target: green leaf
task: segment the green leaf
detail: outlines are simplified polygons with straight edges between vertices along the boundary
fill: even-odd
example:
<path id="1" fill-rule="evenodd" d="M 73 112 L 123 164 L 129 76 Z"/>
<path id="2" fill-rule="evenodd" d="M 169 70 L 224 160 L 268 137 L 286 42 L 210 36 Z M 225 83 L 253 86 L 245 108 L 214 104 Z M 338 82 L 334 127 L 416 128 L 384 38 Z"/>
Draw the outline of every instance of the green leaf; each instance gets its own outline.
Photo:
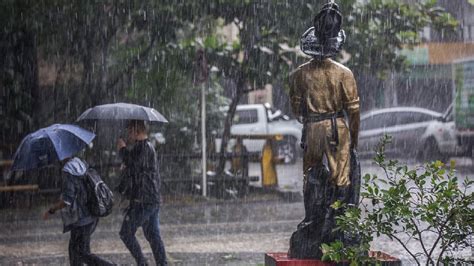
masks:
<path id="1" fill-rule="evenodd" d="M 323 254 L 328 253 L 331 249 L 331 248 L 328 244 L 324 243 L 321 244 L 321 249 L 323 253 Z"/>
<path id="2" fill-rule="evenodd" d="M 205 48 L 216 49 L 219 47 L 219 43 L 217 37 L 214 35 L 209 35 L 211 36 L 207 36 L 204 41 L 204 46 Z"/>
<path id="3" fill-rule="evenodd" d="M 438 160 L 437 159 L 434 163 L 434 167 L 439 169 L 440 168 L 444 167 L 445 164 L 442 162 Z"/>
<path id="4" fill-rule="evenodd" d="M 331 261 L 331 256 L 327 254 L 323 254 L 323 257 L 322 255 L 321 259 L 323 262 L 327 262 Z"/>
<path id="5" fill-rule="evenodd" d="M 368 185 L 367 190 L 370 194 L 373 194 L 373 190 L 371 186 L 369 186 Z"/>
<path id="6" fill-rule="evenodd" d="M 239 41 L 234 41 L 232 44 L 232 49 L 235 51 L 241 50 L 242 48 L 242 47 Z"/>
<path id="7" fill-rule="evenodd" d="M 337 210 L 338 209 L 342 207 L 343 206 L 342 201 L 338 200 L 337 200 L 332 204 L 331 203 L 330 207 Z"/>
<path id="8" fill-rule="evenodd" d="M 367 183 L 369 182 L 371 178 L 370 174 L 365 174 L 363 177 L 363 178 L 366 184 Z"/>
<path id="9" fill-rule="evenodd" d="M 454 169 L 456 165 L 456 161 L 454 160 L 450 160 L 450 169 Z"/>

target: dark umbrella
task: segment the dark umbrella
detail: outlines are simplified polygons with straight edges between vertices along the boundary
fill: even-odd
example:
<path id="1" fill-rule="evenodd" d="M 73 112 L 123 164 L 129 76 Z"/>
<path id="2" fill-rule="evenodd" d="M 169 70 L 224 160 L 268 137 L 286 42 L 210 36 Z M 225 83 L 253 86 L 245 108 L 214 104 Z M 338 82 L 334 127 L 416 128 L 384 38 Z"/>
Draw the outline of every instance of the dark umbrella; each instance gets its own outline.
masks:
<path id="1" fill-rule="evenodd" d="M 155 109 L 143 106 L 133 104 L 123 103 L 116 103 L 112 104 L 108 104 L 100 105 L 90 108 L 80 115 L 77 121 L 88 120 L 142 120 L 151 122 L 155 122 L 168 123 L 167 119 Z"/>
<path id="2" fill-rule="evenodd" d="M 26 170 L 33 169 L 49 165 L 57 161 L 60 161 L 66 158 L 71 157 L 91 143 L 95 136 L 93 133 L 75 125 L 63 124 L 55 124 L 41 129 L 28 135 L 23 139 L 14 156 L 14 161 L 11 170 Z"/>

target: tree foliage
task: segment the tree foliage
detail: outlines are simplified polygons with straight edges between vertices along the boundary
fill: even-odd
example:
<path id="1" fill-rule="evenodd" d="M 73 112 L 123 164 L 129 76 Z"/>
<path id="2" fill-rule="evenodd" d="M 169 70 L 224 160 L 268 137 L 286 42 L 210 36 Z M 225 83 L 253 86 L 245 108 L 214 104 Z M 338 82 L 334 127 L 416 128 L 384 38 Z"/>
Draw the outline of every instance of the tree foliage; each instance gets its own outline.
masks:
<path id="1" fill-rule="evenodd" d="M 183 127 L 196 128 L 198 104 L 193 79 L 196 50 L 205 50 L 209 69 L 213 68 L 209 81 L 213 88 L 209 94 L 222 92 L 222 86 L 233 88 L 233 97 L 225 123 L 224 140 L 228 138 L 235 106 L 247 91 L 260 88 L 267 83 L 284 83 L 289 72 L 306 59 L 297 49 L 300 35 L 311 25 L 313 17 L 325 1 L 310 3 L 302 0 L 290 1 L 234 1 L 230 0 L 196 1 L 92 1 L 52 1 L 10 0 L 0 3 L 1 52 L 0 77 L 5 104 L 1 110 L 2 142 L 17 142 L 27 132 L 54 122 L 71 122 L 88 107 L 108 102 L 127 101 L 154 106 Z M 366 3 L 353 0 L 340 0 L 340 5 L 345 18 L 344 27 L 348 34 L 348 41 L 345 48 L 351 59 L 346 62 L 356 74 L 364 72 L 383 74 L 392 69 L 399 69 L 403 62 L 396 52 L 405 44 L 414 44 L 420 40 L 419 33 L 424 26 L 431 25 L 440 28 L 448 28 L 454 25 L 453 20 L 430 0 L 421 4 L 409 5 L 392 0 L 371 0 Z M 237 38 L 230 41 L 222 36 L 222 29 L 231 24 L 235 25 Z M 224 102 L 221 96 L 210 96 L 210 113 L 216 113 L 216 106 Z M 54 79 L 47 84 L 38 78 L 40 68 Z"/>
<path id="2" fill-rule="evenodd" d="M 399 55 L 399 51 L 405 47 L 412 47 L 418 44 L 422 41 L 421 34 L 425 27 L 429 26 L 438 31 L 444 31 L 448 34 L 453 32 L 458 23 L 450 14 L 445 12 L 442 8 L 438 7 L 435 0 L 422 1 L 410 4 L 394 0 L 370 0 L 366 4 L 358 3 L 347 3 L 345 12 L 348 12 L 345 29 L 347 30 L 348 39 L 345 48 L 351 57 L 347 62 L 348 66 L 357 73 L 376 73 L 378 77 L 384 78 L 389 71 L 402 71 L 406 65 L 404 57 Z"/>
<path id="3" fill-rule="evenodd" d="M 360 206 L 344 206 L 340 204 L 334 207 L 346 208 L 345 212 L 337 218 L 338 230 L 342 230 L 347 234 L 360 236 L 360 245 L 344 247 L 341 242 L 327 244 L 322 247 L 326 259 L 339 260 L 350 260 L 356 263 L 361 263 L 370 259 L 366 255 L 375 236 L 385 236 L 401 245 L 417 264 L 436 265 L 445 264 L 461 259 L 447 255 L 448 250 L 470 246 L 469 239 L 473 235 L 474 215 L 474 197 L 472 193 L 474 181 L 467 178 L 461 182 L 455 174 L 454 160 L 449 167 L 438 161 L 432 162 L 414 169 L 410 169 L 396 160 L 388 160 L 384 154 L 385 146 L 390 142 L 390 137 L 385 136 L 378 147 L 374 161 L 385 173 L 384 178 L 369 174 L 365 175 L 362 189 Z M 416 253 L 407 245 L 416 241 L 421 248 L 421 252 Z"/>

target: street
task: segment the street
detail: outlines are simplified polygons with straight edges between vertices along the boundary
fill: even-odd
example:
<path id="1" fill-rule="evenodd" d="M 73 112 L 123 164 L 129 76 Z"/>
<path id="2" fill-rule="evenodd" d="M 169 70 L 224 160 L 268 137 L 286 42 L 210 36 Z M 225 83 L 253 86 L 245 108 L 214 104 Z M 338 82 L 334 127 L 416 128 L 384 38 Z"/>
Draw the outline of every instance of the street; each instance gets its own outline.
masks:
<path id="1" fill-rule="evenodd" d="M 170 261 L 174 265 L 263 265 L 265 252 L 284 252 L 288 250 L 290 236 L 305 214 L 302 201 L 291 202 L 275 192 L 263 192 L 257 190 L 244 199 L 228 200 L 204 199 L 183 194 L 182 201 L 169 201 L 165 198 L 160 214 L 162 235 Z M 62 223 L 59 215 L 55 215 L 51 220 L 45 221 L 41 220 L 41 214 L 46 208 L 47 202 L 39 200 L 31 209 L 20 209 L 16 210 L 6 209 L 0 210 L 0 265 L 37 264 L 41 265 L 60 264 L 68 264 L 67 255 L 69 234 L 62 234 Z M 126 203 L 116 204 L 113 214 L 101 220 L 92 238 L 92 251 L 105 257 L 116 263 L 128 265 L 135 262 L 121 241 L 118 234 L 123 217 L 121 213 Z M 281 191 L 301 192 L 301 159 L 295 165 L 278 165 L 279 183 Z M 381 250 L 403 260 L 406 265 L 410 265 L 410 260 L 401 247 L 384 238 L 377 238 L 372 245 L 372 250 Z M 465 158 L 458 158 L 459 176 L 468 176 L 474 178 L 472 160 Z M 153 261 L 150 248 L 140 229 L 137 234 L 141 244 L 150 261 Z M 370 160 L 363 160 L 362 165 L 363 173 L 380 173 Z M 252 162 L 249 175 L 259 175 L 259 164 Z M 472 256 L 472 250 L 462 251 L 468 256 Z M 413 249 L 420 248 L 413 245 Z"/>

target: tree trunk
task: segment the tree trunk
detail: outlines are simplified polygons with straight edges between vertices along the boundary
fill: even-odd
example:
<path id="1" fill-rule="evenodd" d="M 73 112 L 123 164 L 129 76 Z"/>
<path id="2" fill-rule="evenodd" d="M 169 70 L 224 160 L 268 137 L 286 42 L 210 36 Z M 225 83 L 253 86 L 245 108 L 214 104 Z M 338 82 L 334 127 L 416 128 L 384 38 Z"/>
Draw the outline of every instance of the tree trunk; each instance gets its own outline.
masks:
<path id="1" fill-rule="evenodd" d="M 244 77 L 240 76 L 237 83 L 236 94 L 233 98 L 229 107 L 225 121 L 224 129 L 222 137 L 221 142 L 219 157 L 219 162 L 217 168 L 217 175 L 222 174 L 225 168 L 226 159 L 225 153 L 226 155 L 227 146 L 231 136 L 231 128 L 236 109 L 241 97 L 245 94 L 245 90 L 244 86 L 245 82 Z"/>
<path id="2" fill-rule="evenodd" d="M 225 122 L 221 143 L 218 166 L 217 169 L 217 175 L 221 175 L 224 170 L 226 161 L 225 156 L 228 142 L 230 139 L 232 122 L 238 104 L 242 96 L 249 91 L 243 86 L 247 83 L 249 64 L 249 56 L 251 53 L 254 44 L 258 42 L 257 39 L 259 35 L 259 30 L 258 23 L 255 22 L 249 25 L 245 23 L 242 27 L 240 32 L 241 40 L 243 44 L 244 59 L 235 75 L 237 80 L 236 94 L 233 98 L 228 110 Z M 253 5 L 249 5 L 247 10 L 245 10 L 243 17 L 256 17 L 256 10 Z M 242 19 L 242 21 L 246 21 L 246 19 Z"/>
<path id="3" fill-rule="evenodd" d="M 40 115 L 40 104 L 39 106 L 40 98 L 39 88 L 38 69 L 38 63 L 36 41 L 36 37 L 34 33 L 30 31 L 24 30 L 17 33 L 17 45 L 15 52 L 17 60 L 16 63 L 17 64 L 16 68 L 20 70 L 23 78 L 23 87 L 25 91 L 27 91 L 30 96 L 29 103 L 30 101 L 30 107 L 27 113 L 31 120 L 27 124 L 26 132 L 29 132 L 38 127 L 40 123 L 39 119 Z"/>

